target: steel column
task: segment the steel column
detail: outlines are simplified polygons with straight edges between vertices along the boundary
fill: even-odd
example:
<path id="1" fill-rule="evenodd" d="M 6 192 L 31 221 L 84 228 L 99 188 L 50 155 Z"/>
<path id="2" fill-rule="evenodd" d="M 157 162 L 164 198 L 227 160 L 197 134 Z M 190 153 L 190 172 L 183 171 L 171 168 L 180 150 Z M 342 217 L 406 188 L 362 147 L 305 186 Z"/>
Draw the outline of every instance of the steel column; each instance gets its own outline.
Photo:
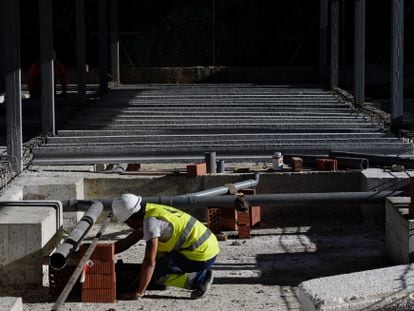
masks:
<path id="1" fill-rule="evenodd" d="M 98 21 L 99 43 L 99 62 L 100 84 L 100 93 L 106 93 L 108 89 L 108 55 L 107 20 L 107 0 L 98 0 Z"/>
<path id="2" fill-rule="evenodd" d="M 215 66 L 216 64 L 216 0 L 212 0 L 212 41 L 212 66 Z"/>
<path id="3" fill-rule="evenodd" d="M 120 83 L 120 74 L 119 51 L 119 36 L 118 29 L 119 9 L 119 5 L 118 0 L 110 0 L 111 10 L 111 16 L 110 23 L 111 31 L 110 29 L 111 37 L 111 55 L 112 77 L 112 82 L 117 85 L 121 84 Z"/>
<path id="4" fill-rule="evenodd" d="M 366 0 L 355 0 L 355 13 L 354 46 L 354 74 L 355 76 L 354 81 L 355 103 L 358 105 L 362 105 L 365 101 L 365 40 L 366 18 Z"/>
<path id="5" fill-rule="evenodd" d="M 338 87 L 339 83 L 338 81 L 339 71 L 339 0 L 331 0 L 331 51 L 330 74 L 330 85 L 332 89 Z"/>
<path id="6" fill-rule="evenodd" d="M 41 83 L 41 106 L 42 130 L 44 133 L 53 134 L 55 133 L 55 105 L 54 96 L 55 92 L 53 60 L 53 19 L 52 0 L 39 0 L 39 21 L 40 43 L 40 61 Z"/>
<path id="7" fill-rule="evenodd" d="M 319 61 L 320 77 L 321 81 L 326 82 L 327 78 L 327 73 L 328 73 L 327 69 L 328 55 L 328 0 L 320 0 L 320 33 L 319 44 L 320 48 L 319 53 Z"/>
<path id="8" fill-rule="evenodd" d="M 80 103 L 85 104 L 86 100 L 86 60 L 85 51 L 86 47 L 85 32 L 85 0 L 76 0 L 76 40 L 77 74 L 77 90 L 79 101 Z"/>
<path id="9" fill-rule="evenodd" d="M 4 30 L 5 28 L 3 24 L 5 19 L 1 15 L 0 20 L 0 94 L 4 93 L 5 91 L 5 70 L 4 65 L 5 57 L 4 53 L 5 49 L 4 38 Z M 0 12 L 4 12 L 3 0 L 0 0 Z"/>
<path id="10" fill-rule="evenodd" d="M 20 52 L 20 14 L 19 10 L 20 4 L 20 0 L 3 0 L 4 10 L 2 10 L 4 26 L 9 31 L 5 31 L 4 38 L 7 49 L 5 49 L 5 73 L 6 95 L 6 112 L 7 134 L 7 151 L 8 155 L 11 159 L 12 170 L 19 174 L 23 169 L 22 154 L 22 113 L 21 90 L 21 75 Z"/>
<path id="11" fill-rule="evenodd" d="M 403 94 L 404 84 L 404 0 L 392 0 L 392 37 L 391 82 L 392 86 L 391 93 L 391 119 L 392 125 L 399 126 L 403 124 L 403 110 L 404 98 Z"/>

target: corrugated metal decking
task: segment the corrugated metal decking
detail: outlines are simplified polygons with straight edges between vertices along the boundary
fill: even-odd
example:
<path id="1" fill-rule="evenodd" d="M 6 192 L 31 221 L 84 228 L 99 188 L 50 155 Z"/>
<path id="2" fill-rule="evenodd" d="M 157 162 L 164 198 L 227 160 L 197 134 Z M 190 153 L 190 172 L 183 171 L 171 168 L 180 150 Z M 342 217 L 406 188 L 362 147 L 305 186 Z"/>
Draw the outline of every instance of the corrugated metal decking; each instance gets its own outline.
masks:
<path id="1" fill-rule="evenodd" d="M 129 161 L 147 162 L 190 161 L 203 158 L 204 152 L 216 151 L 218 158 L 237 161 L 269 159 L 274 151 L 305 154 L 326 155 L 331 149 L 358 152 L 382 154 L 407 154 L 412 152 L 412 144 L 406 144 L 391 135 L 352 108 L 350 104 L 339 100 L 333 93 L 321 89 L 280 87 L 276 86 L 241 84 L 207 85 L 143 85 L 136 87 L 122 87 L 93 102 L 66 125 L 65 130 L 58 131 L 57 136 L 48 138 L 47 142 L 34 150 L 34 164 L 66 164 Z"/>

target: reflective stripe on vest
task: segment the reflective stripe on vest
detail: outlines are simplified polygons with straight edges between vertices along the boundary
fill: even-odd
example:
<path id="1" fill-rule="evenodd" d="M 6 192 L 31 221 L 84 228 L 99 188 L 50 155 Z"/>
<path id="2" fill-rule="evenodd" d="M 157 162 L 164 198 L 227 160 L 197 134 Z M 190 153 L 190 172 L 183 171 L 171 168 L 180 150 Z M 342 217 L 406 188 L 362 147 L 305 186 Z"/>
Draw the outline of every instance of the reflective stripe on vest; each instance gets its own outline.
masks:
<path id="1" fill-rule="evenodd" d="M 172 207 L 158 204 L 147 203 L 146 205 L 145 218 L 152 217 L 156 217 L 171 223 L 173 230 L 171 238 L 167 241 L 163 242 L 159 241 L 158 246 L 159 253 L 174 251 L 178 251 L 191 260 L 202 261 L 206 261 L 217 255 L 219 251 L 219 246 L 215 235 L 207 228 L 195 218 L 188 214 Z"/>

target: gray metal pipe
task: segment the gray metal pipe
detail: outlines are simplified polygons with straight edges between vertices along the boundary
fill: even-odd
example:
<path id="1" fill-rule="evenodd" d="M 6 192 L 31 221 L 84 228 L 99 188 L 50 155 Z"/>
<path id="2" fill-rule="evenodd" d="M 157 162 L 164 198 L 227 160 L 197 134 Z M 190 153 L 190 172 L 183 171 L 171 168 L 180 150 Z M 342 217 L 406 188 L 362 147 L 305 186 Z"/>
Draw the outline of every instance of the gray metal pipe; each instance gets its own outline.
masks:
<path id="1" fill-rule="evenodd" d="M 184 197 L 193 196 L 197 197 L 210 196 L 215 196 L 225 194 L 229 192 L 229 187 L 225 186 L 220 186 L 222 187 L 218 187 L 205 190 L 193 193 L 186 194 L 178 197 Z M 232 188 L 236 190 L 245 189 L 255 187 L 257 186 L 259 182 L 260 176 L 259 174 L 255 174 L 255 179 L 251 179 L 235 183 L 232 184 Z"/>
<path id="2" fill-rule="evenodd" d="M 335 203 L 348 204 L 376 203 L 384 201 L 384 198 L 401 195 L 404 191 L 380 191 L 378 192 L 339 192 L 317 193 L 303 193 L 271 194 L 247 195 L 242 197 L 251 205 L 257 205 L 270 207 L 279 206 L 290 206 L 304 204 L 331 204 Z M 154 203 L 168 205 L 178 207 L 206 207 L 211 206 L 229 208 L 233 208 L 237 207 L 240 201 L 239 197 L 235 195 L 228 195 L 226 196 L 172 196 L 150 197 L 143 197 L 142 204 L 149 203 Z M 105 199 L 101 201 L 106 211 L 111 211 L 112 199 Z M 77 210 L 82 209 L 85 205 L 87 201 L 72 201 Z"/>
<path id="3" fill-rule="evenodd" d="M 249 195 L 243 197 L 249 204 L 254 205 L 267 206 L 272 207 L 280 205 L 284 206 L 304 204 L 322 204 L 343 203 L 347 204 L 354 203 L 369 203 L 382 202 L 387 197 L 402 195 L 402 191 L 380 191 L 378 192 L 344 192 L 322 193 L 303 193 L 273 194 Z M 237 208 L 241 198 L 237 196 L 227 195 L 229 196 L 202 196 L 204 197 L 189 196 L 185 197 L 181 196 L 147 197 L 143 197 L 143 203 L 155 203 L 179 207 L 205 207 L 209 206 L 233 208 Z"/>
<path id="4" fill-rule="evenodd" d="M 70 233 L 64 241 L 50 257 L 50 266 L 55 269 L 61 269 L 66 265 L 67 259 L 72 252 L 77 249 L 79 245 L 98 218 L 104 209 L 104 205 L 99 201 L 93 201 L 89 208 L 81 219 L 75 227 Z"/>
<path id="5" fill-rule="evenodd" d="M 215 174 L 217 170 L 216 163 L 216 152 L 206 152 L 205 155 L 205 160 L 207 169 L 207 173 L 211 174 Z"/>
<path id="6" fill-rule="evenodd" d="M 406 168 L 410 168 L 410 169 L 414 168 L 414 157 L 408 158 L 401 157 L 398 155 L 390 155 L 370 154 L 351 152 L 340 151 L 336 151 L 332 150 L 328 156 L 335 158 L 339 157 L 360 158 L 364 158 L 368 160 L 370 165 L 373 166 L 379 165 L 380 166 L 391 166 L 395 164 L 402 165 Z"/>

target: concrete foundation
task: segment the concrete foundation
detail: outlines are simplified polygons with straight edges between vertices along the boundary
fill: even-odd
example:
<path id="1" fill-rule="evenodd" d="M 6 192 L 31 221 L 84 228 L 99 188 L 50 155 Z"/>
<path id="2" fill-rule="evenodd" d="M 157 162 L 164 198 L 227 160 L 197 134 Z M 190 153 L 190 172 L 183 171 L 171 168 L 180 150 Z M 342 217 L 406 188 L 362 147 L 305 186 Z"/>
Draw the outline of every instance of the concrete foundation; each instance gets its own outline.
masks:
<path id="1" fill-rule="evenodd" d="M 302 310 L 307 311 L 323 310 L 326 311 L 334 311 L 373 310 L 384 310 L 405 311 L 414 309 L 414 298 L 412 293 L 414 290 L 414 265 L 400 265 L 391 267 L 333 276 L 309 280 L 299 284 L 298 296 Z"/>
<path id="2" fill-rule="evenodd" d="M 0 297 L 0 310 L 5 311 L 23 311 L 23 305 L 22 298 L 18 297 Z"/>
<path id="3" fill-rule="evenodd" d="M 45 273 L 44 269 L 42 265 L 44 257 L 49 255 L 56 245 L 60 238 L 58 233 L 62 225 L 63 220 L 62 217 L 63 213 L 61 203 L 59 202 L 31 202 L 10 202 L 8 205 L 5 201 L 0 207 L 0 284 L 4 286 L 23 284 L 42 284 Z"/>
<path id="4" fill-rule="evenodd" d="M 386 243 L 387 251 L 392 261 L 396 264 L 403 264 L 413 262 L 414 258 L 414 219 L 408 219 L 408 205 L 410 202 L 410 197 L 396 197 L 387 199 L 385 208 L 386 212 L 386 228 L 385 226 L 386 234 Z"/>

